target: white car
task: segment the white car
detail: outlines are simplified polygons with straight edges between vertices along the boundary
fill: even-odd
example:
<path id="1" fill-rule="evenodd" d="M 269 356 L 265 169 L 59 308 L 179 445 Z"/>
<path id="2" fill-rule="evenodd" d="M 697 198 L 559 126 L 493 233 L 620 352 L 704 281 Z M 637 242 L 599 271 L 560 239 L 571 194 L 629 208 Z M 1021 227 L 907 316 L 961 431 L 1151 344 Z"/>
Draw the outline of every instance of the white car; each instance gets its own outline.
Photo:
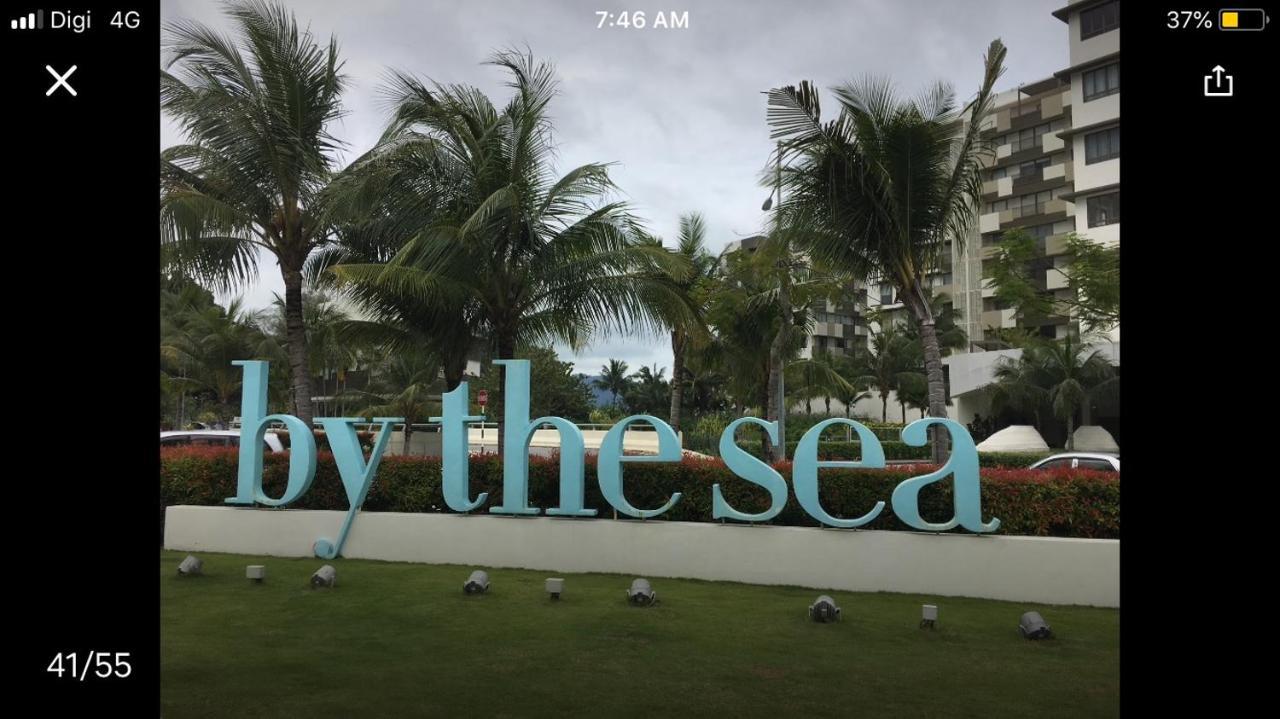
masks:
<path id="1" fill-rule="evenodd" d="M 1120 472 L 1120 460 L 1118 455 L 1102 453 L 1076 452 L 1069 452 L 1050 456 L 1031 465 L 1029 469 L 1063 469 L 1067 468 L 1115 472 Z"/>
<path id="2" fill-rule="evenodd" d="M 187 430 L 185 431 L 166 431 L 160 433 L 160 447 L 177 446 L 203 446 L 238 447 L 240 440 L 240 430 Z M 264 445 L 267 450 L 274 453 L 279 453 L 285 451 L 282 441 L 275 433 L 267 432 L 264 438 Z"/>

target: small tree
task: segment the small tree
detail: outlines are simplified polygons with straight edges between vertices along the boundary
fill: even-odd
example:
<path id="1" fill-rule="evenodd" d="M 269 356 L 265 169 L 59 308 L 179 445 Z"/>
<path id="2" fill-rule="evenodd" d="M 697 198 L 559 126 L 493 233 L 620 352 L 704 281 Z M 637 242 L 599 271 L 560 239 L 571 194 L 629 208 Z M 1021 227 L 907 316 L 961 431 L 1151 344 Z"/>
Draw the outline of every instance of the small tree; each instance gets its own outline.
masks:
<path id="1" fill-rule="evenodd" d="M 1001 358 L 994 370 L 992 406 L 997 413 L 1007 407 L 1033 413 L 1039 430 L 1042 412 L 1047 411 L 1067 424 L 1066 450 L 1073 449 L 1074 418 L 1077 411 L 1084 410 L 1087 414 L 1087 407 L 1097 393 L 1113 390 L 1118 382 L 1114 366 L 1100 351 L 1070 335 L 1062 340 L 1040 342 L 1026 347 L 1017 359 Z"/>

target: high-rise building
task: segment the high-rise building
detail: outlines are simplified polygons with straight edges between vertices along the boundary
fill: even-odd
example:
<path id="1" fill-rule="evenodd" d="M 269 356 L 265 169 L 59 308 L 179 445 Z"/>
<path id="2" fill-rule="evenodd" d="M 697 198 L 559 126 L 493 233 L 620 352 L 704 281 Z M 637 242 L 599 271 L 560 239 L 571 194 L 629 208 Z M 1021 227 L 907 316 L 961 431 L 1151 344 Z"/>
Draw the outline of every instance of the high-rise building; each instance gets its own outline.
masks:
<path id="1" fill-rule="evenodd" d="M 1018 326 L 1013 309 L 999 305 L 984 279 L 982 263 L 994 255 L 997 242 L 1006 231 L 1019 227 L 1037 239 L 1045 259 L 1032 275 L 1042 288 L 1064 296 L 1068 291 L 1066 274 L 1056 270 L 1067 264 L 1065 237 L 1072 232 L 1106 246 L 1118 246 L 1120 239 L 1120 127 L 1119 0 L 1083 0 L 1054 11 L 1052 15 L 1069 26 L 1069 66 L 1048 78 L 999 95 L 989 131 L 995 140 L 996 158 L 986 171 L 977 237 L 953 257 L 957 279 L 952 296 L 971 341 L 969 348 L 943 360 L 948 368 L 953 418 L 966 423 L 977 413 L 989 413 L 989 387 L 998 357 L 1017 356 L 1019 350 L 999 349 L 998 329 Z M 1045 319 L 1031 329 L 1046 337 L 1061 338 L 1080 329 L 1072 317 L 1062 316 Z M 1119 365 L 1119 330 L 1117 326 L 1099 348 Z M 1118 434 L 1118 417 L 1093 418 L 1114 433 Z"/>

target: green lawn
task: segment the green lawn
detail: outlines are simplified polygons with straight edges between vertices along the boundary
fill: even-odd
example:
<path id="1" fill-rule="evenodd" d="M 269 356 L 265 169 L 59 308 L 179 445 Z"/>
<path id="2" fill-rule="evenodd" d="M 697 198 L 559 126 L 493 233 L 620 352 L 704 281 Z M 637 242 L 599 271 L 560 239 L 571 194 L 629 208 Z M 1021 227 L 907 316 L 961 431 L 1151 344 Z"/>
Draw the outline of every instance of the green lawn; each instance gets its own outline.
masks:
<path id="1" fill-rule="evenodd" d="M 844 611 L 841 623 L 821 625 L 807 621 L 806 610 L 818 590 L 651 578 L 660 602 L 647 610 L 627 605 L 624 592 L 632 576 L 492 569 L 490 594 L 468 598 L 461 587 L 472 568 L 339 559 L 337 588 L 311 591 L 307 578 L 323 561 L 201 553 L 206 577 L 180 578 L 175 569 L 186 553 L 162 552 L 162 708 L 166 719 L 197 717 L 516 716 L 696 716 L 1105 717 L 1119 713 L 1119 611 L 1092 608 L 1040 606 L 972 599 L 830 592 Z M 1057 638 L 1039 642 L 1023 641 L 1015 625 L 1028 608 L 1042 612 Z M 939 604 L 940 626 L 933 632 L 918 628 L 921 603 Z M 566 577 L 564 599 L 552 603 L 542 591 L 546 576 Z M 246 564 L 266 564 L 267 582 L 256 586 L 243 577 Z"/>

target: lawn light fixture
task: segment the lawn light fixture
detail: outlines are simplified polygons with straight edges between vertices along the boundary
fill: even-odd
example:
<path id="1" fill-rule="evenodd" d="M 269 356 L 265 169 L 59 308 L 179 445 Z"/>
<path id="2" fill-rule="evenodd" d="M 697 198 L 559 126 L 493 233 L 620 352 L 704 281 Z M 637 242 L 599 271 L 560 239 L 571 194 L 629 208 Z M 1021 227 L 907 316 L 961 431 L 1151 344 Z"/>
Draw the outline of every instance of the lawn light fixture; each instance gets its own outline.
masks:
<path id="1" fill-rule="evenodd" d="M 262 583 L 265 578 L 266 574 L 264 565 L 248 565 L 246 568 L 246 578 L 256 583 Z"/>
<path id="2" fill-rule="evenodd" d="M 545 591 L 549 594 L 551 599 L 558 600 L 563 590 L 564 582 L 564 578 L 549 578 L 545 580 Z"/>
<path id="3" fill-rule="evenodd" d="M 1050 627 L 1038 612 L 1031 611 L 1023 614 L 1019 624 L 1019 628 L 1025 638 L 1035 640 L 1049 638 L 1053 635 Z"/>
<path id="4" fill-rule="evenodd" d="M 311 588 L 331 588 L 335 586 L 336 582 L 336 571 L 334 567 L 330 565 L 324 565 L 313 574 L 310 581 Z"/>
<path id="5" fill-rule="evenodd" d="M 193 555 L 189 555 L 178 565 L 178 574 L 181 576 L 198 576 L 202 575 L 202 569 L 203 561 Z"/>
<path id="6" fill-rule="evenodd" d="M 826 595 L 820 595 L 817 599 L 814 604 L 809 607 L 809 616 L 813 621 L 821 623 L 828 623 L 838 621 L 841 611 L 830 596 Z"/>
<path id="7" fill-rule="evenodd" d="M 922 617 L 920 625 L 921 628 L 927 628 L 931 629 L 935 628 L 938 616 L 938 609 L 936 605 L 926 604 L 922 606 Z"/>
<path id="8" fill-rule="evenodd" d="M 656 601 L 656 592 L 654 592 L 648 580 L 641 578 L 637 578 L 632 581 L 631 587 L 627 590 L 627 597 L 630 604 L 637 606 L 652 606 Z"/>
<path id="9" fill-rule="evenodd" d="M 464 585 L 464 593 L 469 595 L 474 594 L 479 594 L 487 592 L 490 583 L 489 578 L 486 572 L 481 570 L 477 570 L 472 572 L 468 580 Z"/>

